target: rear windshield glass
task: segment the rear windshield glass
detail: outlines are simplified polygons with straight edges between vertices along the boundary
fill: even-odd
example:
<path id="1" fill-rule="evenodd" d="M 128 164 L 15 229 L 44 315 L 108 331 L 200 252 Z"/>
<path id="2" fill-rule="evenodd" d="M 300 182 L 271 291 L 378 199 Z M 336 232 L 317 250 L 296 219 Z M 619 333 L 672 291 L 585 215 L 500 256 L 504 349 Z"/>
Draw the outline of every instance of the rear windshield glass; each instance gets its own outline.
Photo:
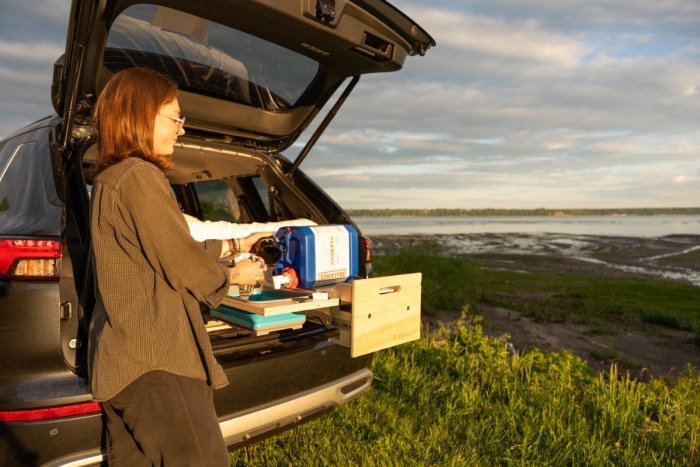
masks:
<path id="1" fill-rule="evenodd" d="M 177 83 L 179 87 L 224 97 L 230 100 L 270 110 L 293 108 L 319 72 L 319 63 L 302 55 L 246 33 L 175 10 L 160 6 L 140 4 L 132 6 L 119 15 L 110 29 L 104 57 L 104 64 L 111 72 L 133 67 L 147 67 L 171 76 Z"/>
<path id="2" fill-rule="evenodd" d="M 193 183 L 196 191 L 199 202 L 203 221 L 226 221 L 232 223 L 241 223 L 240 210 L 235 195 L 230 187 L 223 181 L 220 180 L 216 181 L 206 181 Z"/>

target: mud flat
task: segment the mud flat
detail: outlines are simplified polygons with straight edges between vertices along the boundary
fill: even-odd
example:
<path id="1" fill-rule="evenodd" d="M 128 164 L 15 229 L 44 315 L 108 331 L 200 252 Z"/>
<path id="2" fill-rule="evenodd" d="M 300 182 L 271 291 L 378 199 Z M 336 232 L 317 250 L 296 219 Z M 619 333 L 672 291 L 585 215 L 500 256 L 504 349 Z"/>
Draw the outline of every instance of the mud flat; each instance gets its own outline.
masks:
<path id="1" fill-rule="evenodd" d="M 639 278 L 649 278 L 689 284 L 700 286 L 700 235 L 675 235 L 653 238 L 619 237 L 543 233 L 524 234 L 503 233 L 487 233 L 483 234 L 464 234 L 411 237 L 407 236 L 373 236 L 375 248 L 392 250 L 404 248 L 412 243 L 430 241 L 440 243 L 444 254 L 458 254 L 483 260 L 485 268 L 496 268 L 526 272 L 584 274 Z"/>
<path id="2" fill-rule="evenodd" d="M 700 236 L 672 236 L 653 238 L 639 238 L 560 234 L 460 234 L 413 237 L 397 236 L 373 237 L 378 255 L 387 250 L 402 250 L 412 243 L 435 242 L 439 244 L 443 255 L 461 255 L 478 260 L 483 271 L 510 271 L 528 283 L 528 277 L 547 275 L 554 282 L 559 282 L 558 275 L 572 275 L 597 281 L 606 277 L 630 284 L 628 279 L 640 279 L 640 288 L 651 281 L 685 284 L 686 294 L 700 285 Z M 687 363 L 700 369 L 700 334 L 697 329 L 674 329 L 644 321 L 634 314 L 601 316 L 587 323 L 576 322 L 572 319 L 553 322 L 510 308 L 482 302 L 479 307 L 484 323 L 484 333 L 492 337 L 509 334 L 511 342 L 517 351 L 524 352 L 537 348 L 553 351 L 568 350 L 588 362 L 591 367 L 602 371 L 609 370 L 612 363 L 617 363 L 621 369 L 642 380 L 668 375 L 677 375 Z M 435 329 L 441 324 L 449 325 L 461 317 L 458 311 L 439 310 L 433 315 L 423 315 L 428 329 Z M 524 299 L 540 294 L 543 301 L 554 294 L 545 290 L 530 290 L 519 292 Z M 700 313 L 700 289 L 697 289 L 698 307 L 692 313 Z"/>

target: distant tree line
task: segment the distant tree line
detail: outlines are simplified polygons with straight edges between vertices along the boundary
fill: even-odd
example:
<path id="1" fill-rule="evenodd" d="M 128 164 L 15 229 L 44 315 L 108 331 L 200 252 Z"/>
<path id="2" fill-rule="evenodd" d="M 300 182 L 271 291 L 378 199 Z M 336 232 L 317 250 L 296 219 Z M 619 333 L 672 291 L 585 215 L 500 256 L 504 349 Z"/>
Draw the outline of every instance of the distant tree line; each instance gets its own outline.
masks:
<path id="1" fill-rule="evenodd" d="M 700 207 L 695 208 L 650 208 L 606 209 L 548 209 L 544 208 L 530 209 L 496 209 L 492 208 L 480 209 L 346 209 L 347 214 L 352 217 L 457 217 L 514 216 L 643 216 L 666 215 L 700 215 Z"/>

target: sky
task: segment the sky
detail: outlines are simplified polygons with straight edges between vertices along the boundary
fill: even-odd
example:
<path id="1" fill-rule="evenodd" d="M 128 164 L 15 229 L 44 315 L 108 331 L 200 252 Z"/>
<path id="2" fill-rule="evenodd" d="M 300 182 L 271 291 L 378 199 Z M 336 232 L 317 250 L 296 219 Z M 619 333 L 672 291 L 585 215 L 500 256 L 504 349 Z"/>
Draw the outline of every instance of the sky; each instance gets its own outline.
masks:
<path id="1" fill-rule="evenodd" d="M 537 208 L 700 207 L 700 2 L 678 0 L 438 0 L 418 2 L 394 0 L 394 4 L 427 30 L 439 44 L 423 57 L 409 57 L 400 72 L 365 75 L 301 167 L 344 208 Z M 70 1 L 64 0 L 0 0 L 0 138 L 52 112 L 49 94 L 53 63 L 64 51 Z M 303 137 L 284 154 L 293 160 L 307 138 Z"/>

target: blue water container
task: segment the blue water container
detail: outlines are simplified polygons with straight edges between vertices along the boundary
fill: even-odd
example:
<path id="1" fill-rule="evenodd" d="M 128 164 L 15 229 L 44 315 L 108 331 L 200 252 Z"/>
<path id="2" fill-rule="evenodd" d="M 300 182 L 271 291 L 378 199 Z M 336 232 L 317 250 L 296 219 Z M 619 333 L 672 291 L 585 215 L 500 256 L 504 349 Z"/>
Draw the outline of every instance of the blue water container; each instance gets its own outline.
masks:
<path id="1" fill-rule="evenodd" d="M 329 285 L 349 281 L 355 278 L 359 270 L 358 255 L 358 233 L 354 227 L 346 225 L 324 225 L 308 227 L 287 227 L 279 229 L 275 236 L 287 246 L 287 251 L 276 266 L 276 274 L 280 275 L 286 270 L 292 269 L 298 279 L 297 287 L 307 289 L 313 287 Z"/>

